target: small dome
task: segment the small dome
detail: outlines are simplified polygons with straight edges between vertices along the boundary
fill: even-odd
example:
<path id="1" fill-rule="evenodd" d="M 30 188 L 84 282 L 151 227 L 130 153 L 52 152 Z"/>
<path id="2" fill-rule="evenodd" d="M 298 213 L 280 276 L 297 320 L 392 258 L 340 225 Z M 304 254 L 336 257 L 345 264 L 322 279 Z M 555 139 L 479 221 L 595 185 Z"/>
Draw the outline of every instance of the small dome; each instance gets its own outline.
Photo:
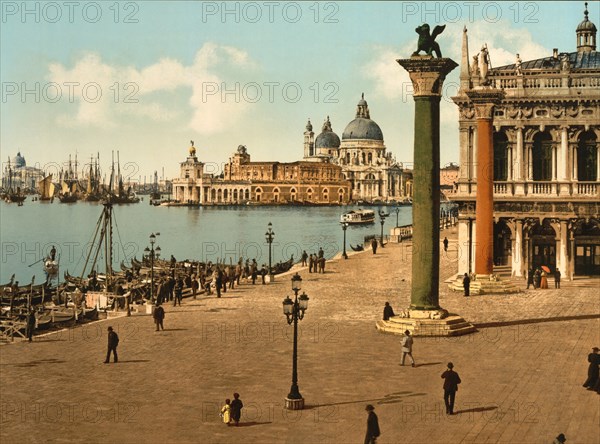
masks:
<path id="1" fill-rule="evenodd" d="M 361 96 L 361 98 L 358 103 L 358 106 L 367 106 L 367 103 L 365 99 L 364 98 L 364 93 L 362 93 Z"/>
<path id="2" fill-rule="evenodd" d="M 325 132 L 316 137 L 315 144 L 315 148 L 339 148 L 341 143 L 339 137 L 336 133 L 332 132 Z"/>
<path id="3" fill-rule="evenodd" d="M 306 130 L 310 132 L 313 130 L 313 127 L 310 121 L 310 119 L 309 119 L 306 126 Z"/>
<path id="4" fill-rule="evenodd" d="M 342 135 L 342 139 L 358 139 L 379 140 L 383 141 L 383 135 L 381 130 L 377 123 L 370 119 L 362 118 L 356 118 L 347 125 Z"/>
<path id="5" fill-rule="evenodd" d="M 21 168 L 26 166 L 26 162 L 24 157 L 22 156 L 20 152 L 18 152 L 16 156 L 11 159 L 11 161 L 12 167 L 17 168 Z"/>
<path id="6" fill-rule="evenodd" d="M 338 135 L 333 132 L 330 120 L 328 116 L 322 128 L 322 132 L 318 135 L 315 141 L 315 148 L 339 148 L 341 143 Z"/>

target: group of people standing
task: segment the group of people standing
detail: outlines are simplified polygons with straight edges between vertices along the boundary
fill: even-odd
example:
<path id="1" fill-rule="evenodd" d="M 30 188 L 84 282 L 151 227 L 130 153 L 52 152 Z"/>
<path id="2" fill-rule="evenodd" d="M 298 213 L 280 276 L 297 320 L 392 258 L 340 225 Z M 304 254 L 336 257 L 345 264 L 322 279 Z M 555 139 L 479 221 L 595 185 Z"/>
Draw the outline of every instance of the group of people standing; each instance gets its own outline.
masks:
<path id="1" fill-rule="evenodd" d="M 309 273 L 324 273 L 326 260 L 324 256 L 324 252 L 322 248 L 319 248 L 318 253 L 311 253 L 309 256 L 305 250 L 304 250 L 301 256 L 301 264 L 304 268 L 308 263 Z"/>
<path id="2" fill-rule="evenodd" d="M 527 275 L 527 289 L 529 289 L 530 285 L 535 289 L 549 289 L 547 275 L 549 274 L 543 269 L 538 267 L 534 271 L 533 267 L 529 269 Z M 555 288 L 560 289 L 561 273 L 557 267 L 554 272 L 554 278 Z"/>

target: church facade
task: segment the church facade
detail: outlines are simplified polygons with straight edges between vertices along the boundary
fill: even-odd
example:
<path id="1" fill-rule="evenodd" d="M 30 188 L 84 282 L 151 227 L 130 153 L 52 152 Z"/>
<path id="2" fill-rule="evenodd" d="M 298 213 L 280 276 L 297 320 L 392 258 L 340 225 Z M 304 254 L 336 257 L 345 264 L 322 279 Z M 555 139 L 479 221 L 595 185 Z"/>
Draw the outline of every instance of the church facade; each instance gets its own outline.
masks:
<path id="1" fill-rule="evenodd" d="M 337 134 L 333 132 L 332 125 L 328 116 L 322 127 L 321 132 L 315 137 L 312 124 L 308 121 L 304 135 L 304 160 L 315 162 L 329 162 L 342 167 L 343 176 L 351 183 L 352 189 L 351 195 L 353 201 L 384 202 L 400 202 L 412 196 L 412 171 L 404 168 L 402 164 L 395 161 L 391 153 L 387 153 L 382 131 L 377 123 L 370 118 L 370 111 L 363 94 L 358 103 L 355 119 L 349 122 L 342 134 L 341 141 Z"/>
<path id="2" fill-rule="evenodd" d="M 459 206 L 459 273 L 473 272 L 475 249 L 475 205 L 477 185 L 477 127 L 475 109 L 465 93 L 484 84 L 504 90 L 505 98 L 494 108 L 493 161 L 487 172 L 494 177 L 494 260 L 496 265 L 510 265 L 513 276 L 526 276 L 528 269 L 544 266 L 561 271 L 563 278 L 570 279 L 579 276 L 600 275 L 600 54 L 596 49 L 596 26 L 590 21 L 586 10 L 582 21 L 576 29 L 576 52 L 560 52 L 556 48 L 551 56 L 523 62 L 517 53 L 515 64 L 491 68 L 486 63 L 487 47 L 469 64 L 467 34 L 464 30 L 459 94 L 453 99 L 459 108 L 460 166 L 456 193 L 452 198 Z"/>

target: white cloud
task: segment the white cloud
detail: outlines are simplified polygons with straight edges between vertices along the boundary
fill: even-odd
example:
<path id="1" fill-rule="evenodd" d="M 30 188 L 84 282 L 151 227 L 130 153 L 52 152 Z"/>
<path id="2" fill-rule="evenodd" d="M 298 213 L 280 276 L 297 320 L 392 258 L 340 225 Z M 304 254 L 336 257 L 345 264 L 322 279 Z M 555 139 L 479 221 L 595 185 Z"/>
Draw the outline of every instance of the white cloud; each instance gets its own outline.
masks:
<path id="1" fill-rule="evenodd" d="M 57 63 L 50 64 L 48 79 L 61 85 L 70 82 L 78 82 L 73 97 L 78 107 L 74 115 L 59 115 L 56 122 L 65 126 L 93 126 L 103 128 L 115 128 L 122 124 L 124 118 L 129 117 L 145 118 L 155 122 L 165 122 L 180 118 L 183 114 L 179 106 L 174 104 L 169 94 L 163 97 L 163 93 L 172 93 L 179 88 L 186 87 L 191 89 L 188 103 L 192 110 L 187 125 L 199 133 L 205 135 L 222 131 L 246 112 L 249 105 L 235 95 L 222 97 L 222 89 L 233 89 L 235 84 L 226 82 L 227 73 L 233 70 L 243 68 L 246 72 L 254 69 L 256 65 L 245 51 L 232 47 L 206 43 L 197 52 L 192 65 L 187 66 L 175 59 L 164 58 L 151 65 L 140 69 L 130 66 L 112 66 L 104 62 L 98 54 L 89 53 L 80 58 L 71 69 Z M 95 98 L 98 88 L 102 93 L 102 98 Z"/>

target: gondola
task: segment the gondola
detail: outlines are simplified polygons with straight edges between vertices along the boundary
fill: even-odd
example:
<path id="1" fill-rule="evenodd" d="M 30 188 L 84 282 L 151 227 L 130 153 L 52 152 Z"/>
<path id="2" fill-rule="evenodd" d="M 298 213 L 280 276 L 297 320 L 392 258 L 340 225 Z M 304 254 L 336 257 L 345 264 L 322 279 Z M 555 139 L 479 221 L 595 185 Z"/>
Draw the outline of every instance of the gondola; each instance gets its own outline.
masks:
<path id="1" fill-rule="evenodd" d="M 274 274 L 280 274 L 289 271 L 292 267 L 294 262 L 293 259 L 293 254 L 290 259 L 288 261 L 276 263 L 272 268 L 273 275 Z"/>
<path id="2" fill-rule="evenodd" d="M 351 244 L 350 245 L 351 249 L 354 251 L 364 251 L 364 246 L 363 246 L 359 244 L 358 243 L 356 247 Z"/>

